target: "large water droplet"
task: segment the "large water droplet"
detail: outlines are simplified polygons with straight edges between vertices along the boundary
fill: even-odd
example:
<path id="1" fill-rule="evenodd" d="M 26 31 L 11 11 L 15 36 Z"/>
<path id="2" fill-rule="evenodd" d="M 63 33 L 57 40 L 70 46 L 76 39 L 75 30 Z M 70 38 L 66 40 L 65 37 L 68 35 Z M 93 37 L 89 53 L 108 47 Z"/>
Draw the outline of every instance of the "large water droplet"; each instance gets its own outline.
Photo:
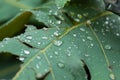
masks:
<path id="1" fill-rule="evenodd" d="M 64 63 L 59 62 L 58 64 L 57 64 L 59 68 L 64 68 L 65 67 Z"/>
<path id="2" fill-rule="evenodd" d="M 105 48 L 106 49 L 110 50 L 112 48 L 111 45 L 108 44 L 104 46 Z"/>
<path id="3" fill-rule="evenodd" d="M 115 75 L 112 73 L 109 75 L 112 80 L 115 80 Z"/>
<path id="4" fill-rule="evenodd" d="M 22 61 L 26 58 L 23 57 L 19 57 L 19 60 Z"/>
<path id="5" fill-rule="evenodd" d="M 28 55 L 29 54 L 31 53 L 27 50 L 23 50 L 24 53 Z"/>
<path id="6" fill-rule="evenodd" d="M 59 40 L 58 41 L 54 41 L 54 45 L 59 46 L 61 46 L 63 42 Z"/>

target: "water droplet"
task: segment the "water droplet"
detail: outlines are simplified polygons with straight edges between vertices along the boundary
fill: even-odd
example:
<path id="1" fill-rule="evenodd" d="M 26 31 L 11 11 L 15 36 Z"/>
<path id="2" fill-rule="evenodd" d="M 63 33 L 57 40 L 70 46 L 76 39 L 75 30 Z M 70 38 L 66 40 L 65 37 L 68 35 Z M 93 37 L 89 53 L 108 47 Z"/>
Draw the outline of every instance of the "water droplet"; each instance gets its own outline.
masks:
<path id="1" fill-rule="evenodd" d="M 90 44 L 93 48 L 94 44 L 93 43 Z"/>
<path id="2" fill-rule="evenodd" d="M 58 13 L 59 12 L 54 12 L 54 16 L 55 14 L 57 17 Z"/>
<path id="3" fill-rule="evenodd" d="M 58 52 L 57 51 L 53 52 L 56 54 L 54 55 L 58 55 Z"/>
<path id="4" fill-rule="evenodd" d="M 105 49 L 111 50 L 110 49 L 112 48 L 108 43 L 106 46 L 105 44 Z"/>
<path id="5" fill-rule="evenodd" d="M 87 37 L 88 40 L 93 40 L 92 37 L 88 36 Z"/>
<path id="6" fill-rule="evenodd" d="M 19 60 L 22 61 L 26 58 L 23 57 L 19 57 Z"/>
<path id="7" fill-rule="evenodd" d="M 54 34 L 55 36 L 59 36 L 59 35 L 58 31 L 55 31 Z"/>
<path id="8" fill-rule="evenodd" d="M 48 39 L 48 37 L 43 36 L 42 39 Z"/>
<path id="9" fill-rule="evenodd" d="M 42 43 L 40 42 L 36 43 L 39 45 Z"/>
<path id="10" fill-rule="evenodd" d="M 52 10 L 49 10 L 49 14 L 53 13 L 52 12 Z"/>
<path id="11" fill-rule="evenodd" d="M 55 23 L 60 24 L 61 24 L 61 21 L 60 20 Z"/>
<path id="12" fill-rule="evenodd" d="M 89 57 L 89 55 L 87 54 L 85 54 L 85 57 Z"/>
<path id="13" fill-rule="evenodd" d="M 6 41 L 10 39 L 11 38 L 4 38 L 3 41 Z"/>
<path id="14" fill-rule="evenodd" d="M 37 64 L 36 63 L 36 68 L 39 69 L 39 65 Z"/>
<path id="15" fill-rule="evenodd" d="M 82 39 L 83 42 L 85 42 L 85 39 Z"/>
<path id="16" fill-rule="evenodd" d="M 43 71 L 47 72 L 50 70 L 46 69 Z"/>
<path id="17" fill-rule="evenodd" d="M 61 46 L 63 42 L 58 40 L 59 41 L 54 41 L 54 45 L 59 46 Z"/>
<path id="18" fill-rule="evenodd" d="M 36 30 L 37 28 L 35 26 L 31 25 L 24 25 L 28 28 L 25 30 L 26 32 L 29 31 Z"/>
<path id="19" fill-rule="evenodd" d="M 38 59 L 41 59 L 41 57 L 39 56 L 35 57 Z"/>
<path id="20" fill-rule="evenodd" d="M 53 58 L 53 56 L 51 55 L 48 57 Z"/>
<path id="21" fill-rule="evenodd" d="M 27 50 L 23 50 L 26 55 L 27 53 L 27 55 L 31 53 Z"/>
<path id="22" fill-rule="evenodd" d="M 85 29 L 84 28 L 80 28 L 81 31 L 85 31 Z"/>
<path id="23" fill-rule="evenodd" d="M 105 21 L 106 26 L 108 24 L 110 23 L 107 21 Z"/>
<path id="24" fill-rule="evenodd" d="M 62 63 L 60 62 L 57 64 L 59 68 L 64 68 L 66 66 Z"/>
<path id="25" fill-rule="evenodd" d="M 37 73 L 36 76 L 36 78 L 41 78 L 43 75 L 41 73 Z"/>
<path id="26" fill-rule="evenodd" d="M 28 39 L 32 39 L 32 36 L 27 36 L 26 38 Z"/>
<path id="27" fill-rule="evenodd" d="M 82 15 L 78 14 L 77 15 L 77 16 L 80 20 L 82 17 Z"/>
<path id="28" fill-rule="evenodd" d="M 52 23 L 52 20 L 49 20 L 49 23 Z"/>
<path id="29" fill-rule="evenodd" d="M 79 22 L 81 21 L 77 18 L 73 19 L 77 22 Z"/>
<path id="30" fill-rule="evenodd" d="M 106 17 L 106 20 L 109 20 L 109 17 Z"/>
<path id="31" fill-rule="evenodd" d="M 112 73 L 109 75 L 112 80 L 115 80 L 115 75 Z"/>
<path id="32" fill-rule="evenodd" d="M 86 23 L 90 25 L 91 23 L 90 19 L 89 21 L 88 19 Z"/>
<path id="33" fill-rule="evenodd" d="M 76 14 L 74 12 L 70 12 L 70 15 L 73 16 Z"/>
<path id="34" fill-rule="evenodd" d="M 120 36 L 120 34 L 118 33 L 116 33 L 116 36 Z"/>
<path id="35" fill-rule="evenodd" d="M 74 34 L 72 35 L 75 37 L 78 35 Z"/>
<path id="36" fill-rule="evenodd" d="M 66 55 L 70 57 L 72 55 L 69 53 Z"/>
<path id="37" fill-rule="evenodd" d="M 45 31 L 49 29 L 45 27 L 43 27 L 43 31 L 44 29 Z"/>

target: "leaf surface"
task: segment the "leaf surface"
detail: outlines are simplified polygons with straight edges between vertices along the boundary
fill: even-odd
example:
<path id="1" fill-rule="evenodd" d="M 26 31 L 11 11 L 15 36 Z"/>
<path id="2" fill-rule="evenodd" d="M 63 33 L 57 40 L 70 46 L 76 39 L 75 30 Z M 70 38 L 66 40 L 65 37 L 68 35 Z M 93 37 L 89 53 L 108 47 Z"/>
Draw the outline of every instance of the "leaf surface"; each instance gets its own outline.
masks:
<path id="1" fill-rule="evenodd" d="M 77 3 L 73 1 L 76 5 L 69 5 L 73 3 L 71 3 L 67 6 L 64 9 L 67 14 L 68 14 L 67 19 L 74 22 L 70 25 L 72 26 L 65 27 L 61 27 L 57 28 L 55 27 L 39 29 L 34 28 L 31 30 L 32 29 L 27 29 L 25 33 L 10 39 L 4 40 L 0 43 L 0 52 L 8 52 L 19 56 L 19 61 L 20 59 L 23 63 L 20 70 L 15 76 L 12 80 L 34 80 L 38 79 L 51 80 L 87 80 L 87 78 L 91 79 L 92 80 L 119 80 L 120 64 L 119 58 L 120 51 L 119 46 L 120 40 L 120 32 L 119 25 L 120 17 L 116 15 L 109 12 L 104 11 L 103 7 L 101 7 L 99 11 L 97 4 L 94 4 L 98 1 L 94 0 L 96 1 L 88 1 L 92 4 L 90 5 L 85 7 L 85 5 L 77 5 Z M 81 4 L 86 3 L 81 1 L 80 0 Z M 74 9 L 70 9 L 72 8 L 69 6 L 73 6 Z M 104 5 L 100 1 L 99 4 Z M 83 10 L 79 11 L 79 9 L 80 8 Z M 47 24 L 50 25 L 51 23 Z M 87 69 L 88 71 L 85 70 Z"/>

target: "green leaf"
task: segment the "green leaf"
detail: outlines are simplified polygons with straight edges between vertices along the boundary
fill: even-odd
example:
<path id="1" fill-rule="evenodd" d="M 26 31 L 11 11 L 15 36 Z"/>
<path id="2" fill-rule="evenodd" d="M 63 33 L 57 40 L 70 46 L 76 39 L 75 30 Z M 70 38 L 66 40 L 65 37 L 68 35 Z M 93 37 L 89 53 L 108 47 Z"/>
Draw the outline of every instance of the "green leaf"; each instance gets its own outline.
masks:
<path id="1" fill-rule="evenodd" d="M 27 23 L 29 19 L 32 14 L 31 12 L 26 12 L 28 11 L 21 13 L 17 15 L 17 16 L 7 23 L 1 26 L 0 29 L 0 40 L 1 40 L 6 37 L 11 37 L 18 33 L 19 32 L 24 29 L 25 22 L 26 23 Z M 7 32 L 6 33 L 6 31 L 7 31 Z"/>
<path id="2" fill-rule="evenodd" d="M 90 1 L 73 1 L 67 5 L 61 10 L 63 10 L 68 14 L 64 16 L 65 20 L 67 19 L 70 22 L 64 23 L 64 19 L 62 23 L 69 26 L 64 27 L 60 25 L 58 25 L 59 29 L 50 23 L 46 22 L 44 22 L 43 18 L 40 14 L 43 12 L 38 13 L 38 19 L 42 18 L 44 24 L 51 25 L 51 28 L 36 29 L 36 28 L 30 25 L 28 25 L 28 27 L 25 33 L 15 37 L 8 39 L 4 39 L 0 44 L 0 52 L 8 52 L 14 55 L 15 55 L 19 56 L 19 60 L 23 62 L 21 68 L 18 72 L 13 78 L 13 80 L 34 80 L 38 79 L 51 80 L 89 80 L 87 79 L 96 80 L 119 80 L 120 64 L 119 57 L 120 51 L 119 46 L 120 40 L 120 30 L 119 25 L 120 17 L 116 15 L 109 12 L 104 11 L 103 6 L 103 1 L 99 1 L 97 0 L 93 1 L 89 0 Z M 43 13 L 47 19 L 45 20 L 51 20 L 51 18 L 46 17 L 46 15 L 49 10 L 45 12 L 46 14 Z M 98 4 L 102 6 L 102 7 L 98 7 Z M 88 7 L 85 3 L 89 4 Z M 70 5 L 73 4 L 74 2 L 74 5 Z M 69 23 L 72 22 L 71 24 Z"/>
<path id="3" fill-rule="evenodd" d="M 63 7 L 64 7 L 64 6 L 67 2 L 68 1 L 70 0 L 63 0 L 65 1 L 60 0 L 62 1 L 54 0 L 2 0 L 0 1 L 1 9 L 0 13 L 2 16 L 0 18 L 0 24 L 2 24 L 9 20 L 9 19 L 14 18 L 12 17 L 21 11 L 25 11 L 28 10 L 32 11 L 33 10 L 40 10 L 41 13 L 38 14 L 41 14 L 41 16 L 49 17 L 49 15 L 45 13 L 43 9 L 50 10 L 50 9 L 54 11 L 52 12 L 55 12 L 55 15 L 57 11 L 58 13 L 58 7 L 59 9 Z M 37 13 L 35 13 L 35 17 L 37 14 Z M 33 18 L 32 18 L 33 20 L 35 19 Z M 52 18 L 51 16 L 50 19 Z M 44 21 L 39 21 L 42 22 Z M 38 21 L 37 23 L 39 23 Z"/>

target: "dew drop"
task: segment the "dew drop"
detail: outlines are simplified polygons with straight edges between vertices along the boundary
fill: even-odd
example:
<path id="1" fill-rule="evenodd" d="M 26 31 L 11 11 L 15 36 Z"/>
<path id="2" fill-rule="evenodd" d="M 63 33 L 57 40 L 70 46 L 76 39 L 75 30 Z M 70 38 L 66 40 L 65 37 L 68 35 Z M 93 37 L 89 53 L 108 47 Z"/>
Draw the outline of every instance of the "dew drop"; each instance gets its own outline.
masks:
<path id="1" fill-rule="evenodd" d="M 106 20 L 109 20 L 109 17 L 106 17 Z"/>
<path id="2" fill-rule="evenodd" d="M 48 37 L 43 36 L 42 39 L 48 39 Z"/>
<path id="3" fill-rule="evenodd" d="M 59 46 L 61 46 L 63 42 L 58 40 L 59 41 L 54 41 L 54 45 Z"/>
<path id="4" fill-rule="evenodd" d="M 69 53 L 66 55 L 70 57 L 72 55 Z"/>
<path id="5" fill-rule="evenodd" d="M 39 45 L 42 43 L 40 42 L 36 43 Z"/>
<path id="6" fill-rule="evenodd" d="M 74 34 L 72 35 L 75 37 L 78 35 Z"/>
<path id="7" fill-rule="evenodd" d="M 93 40 L 92 37 L 88 36 L 87 37 L 88 40 Z"/>
<path id="8" fill-rule="evenodd" d="M 19 60 L 22 61 L 26 58 L 23 57 L 19 57 Z"/>
<path id="9" fill-rule="evenodd" d="M 105 21 L 106 26 L 108 24 L 110 23 L 107 21 Z"/>
<path id="10" fill-rule="evenodd" d="M 6 41 L 10 39 L 11 38 L 4 38 L 3 41 Z"/>
<path id="11" fill-rule="evenodd" d="M 93 43 L 90 44 L 93 48 L 94 44 Z"/>
<path id="12" fill-rule="evenodd" d="M 77 22 L 79 22 L 81 21 L 77 18 L 73 19 Z"/>
<path id="13" fill-rule="evenodd" d="M 85 29 L 84 28 L 80 28 L 81 31 L 85 31 Z"/>
<path id="14" fill-rule="evenodd" d="M 41 78 L 43 75 L 41 73 L 37 73 L 36 76 L 36 78 Z"/>
<path id="15" fill-rule="evenodd" d="M 61 21 L 60 20 L 55 23 L 60 24 L 61 24 Z"/>
<path id="16" fill-rule="evenodd" d="M 85 39 L 82 39 L 83 42 L 85 42 Z"/>
<path id="17" fill-rule="evenodd" d="M 77 15 L 77 16 L 80 20 L 82 17 L 82 15 L 78 14 Z"/>
<path id="18" fill-rule="evenodd" d="M 89 55 L 87 54 L 85 54 L 85 57 L 89 57 Z"/>
<path id="19" fill-rule="evenodd" d="M 59 36 L 59 35 L 58 31 L 55 31 L 54 34 L 55 36 Z"/>
<path id="20" fill-rule="evenodd" d="M 23 50 L 26 55 L 27 53 L 27 55 L 31 53 L 27 50 Z"/>
<path id="21" fill-rule="evenodd" d="M 89 21 L 88 19 L 86 23 L 90 25 L 91 23 L 90 19 Z"/>
<path id="22" fill-rule="evenodd" d="M 57 51 L 53 52 L 56 54 L 54 55 L 58 55 L 58 52 Z"/>
<path id="23" fill-rule="evenodd" d="M 48 57 L 53 58 L 53 56 L 51 55 Z"/>
<path id="24" fill-rule="evenodd" d="M 37 64 L 36 63 L 36 68 L 39 69 L 39 65 Z"/>
<path id="25" fill-rule="evenodd" d="M 120 34 L 118 33 L 116 33 L 116 36 L 120 36 Z"/>
<path id="26" fill-rule="evenodd" d="M 115 75 L 112 73 L 109 75 L 112 80 L 115 80 Z"/>
<path id="27" fill-rule="evenodd" d="M 43 30 L 47 31 L 48 29 L 49 28 L 43 27 Z"/>
<path id="28" fill-rule="evenodd" d="M 57 64 L 59 68 L 64 68 L 66 66 L 62 63 L 60 62 Z"/>
<path id="29" fill-rule="evenodd" d="M 41 59 L 41 57 L 39 56 L 35 57 L 38 59 Z"/>
<path id="30" fill-rule="evenodd" d="M 32 36 L 27 36 L 26 38 L 28 39 L 32 39 Z"/>
<path id="31" fill-rule="evenodd" d="M 104 46 L 106 48 L 104 49 L 110 50 L 112 47 L 108 44 Z"/>
<path id="32" fill-rule="evenodd" d="M 25 30 L 26 32 L 29 31 L 36 30 L 37 28 L 35 26 L 31 25 L 24 25 L 28 28 Z"/>

